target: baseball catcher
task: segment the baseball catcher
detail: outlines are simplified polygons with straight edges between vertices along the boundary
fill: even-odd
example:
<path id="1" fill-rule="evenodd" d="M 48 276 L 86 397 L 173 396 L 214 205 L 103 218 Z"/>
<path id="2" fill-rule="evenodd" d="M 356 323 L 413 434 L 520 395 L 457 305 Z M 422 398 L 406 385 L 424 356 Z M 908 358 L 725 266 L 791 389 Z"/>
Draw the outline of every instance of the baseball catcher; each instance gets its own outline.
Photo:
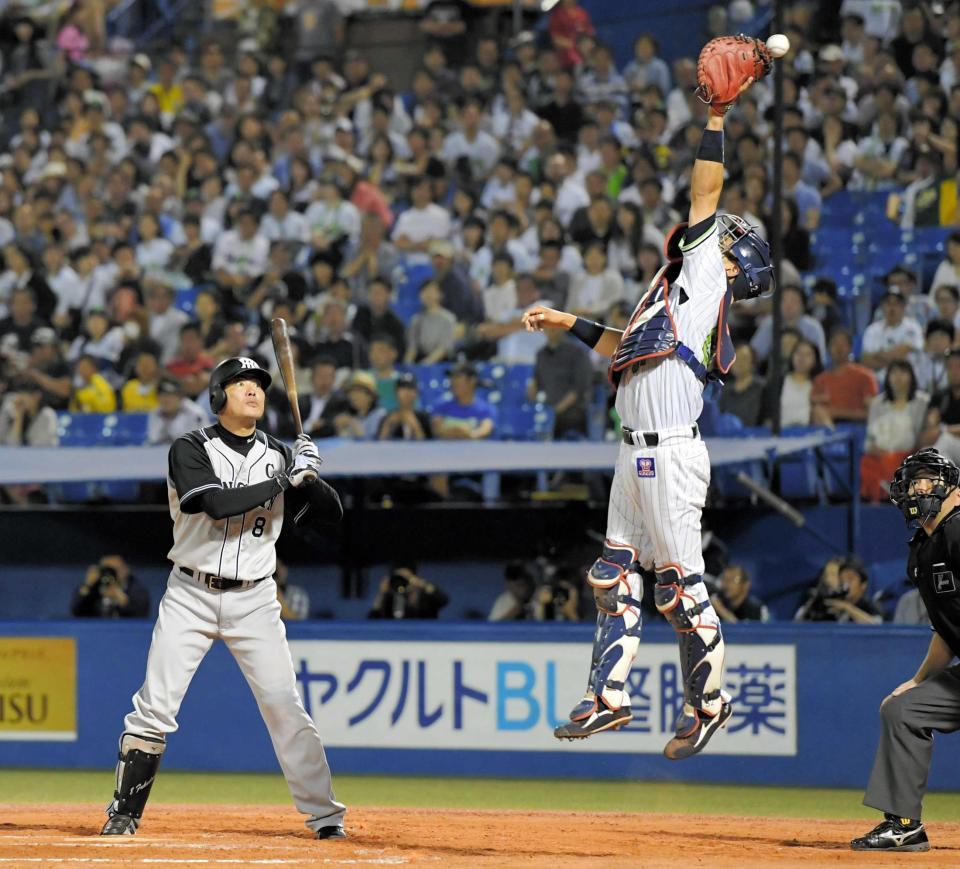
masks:
<path id="1" fill-rule="evenodd" d="M 702 750 L 731 714 L 730 698 L 722 689 L 724 647 L 719 621 L 703 584 L 700 523 L 710 475 L 709 459 L 696 423 L 702 410 L 704 385 L 723 377 L 735 359 L 726 319 L 732 302 L 761 295 L 774 287 L 768 245 L 738 216 L 716 213 L 724 178 L 723 116 L 741 93 L 771 68 L 764 44 L 742 37 L 725 37 L 711 41 L 700 54 L 698 94 L 712 107 L 692 171 L 689 222 L 677 227 L 667 239 L 667 264 L 654 278 L 623 332 L 539 305 L 523 314 L 527 330 L 566 329 L 594 350 L 610 358 L 609 377 L 616 390 L 616 407 L 622 422 L 622 442 L 610 496 L 605 543 L 587 578 L 599 609 L 587 692 L 555 734 L 559 739 L 578 739 L 625 725 L 632 719 L 627 679 L 639 645 L 641 628 L 642 569 L 656 574 L 655 605 L 678 634 L 684 697 L 665 755 L 672 759 L 686 758 Z"/>

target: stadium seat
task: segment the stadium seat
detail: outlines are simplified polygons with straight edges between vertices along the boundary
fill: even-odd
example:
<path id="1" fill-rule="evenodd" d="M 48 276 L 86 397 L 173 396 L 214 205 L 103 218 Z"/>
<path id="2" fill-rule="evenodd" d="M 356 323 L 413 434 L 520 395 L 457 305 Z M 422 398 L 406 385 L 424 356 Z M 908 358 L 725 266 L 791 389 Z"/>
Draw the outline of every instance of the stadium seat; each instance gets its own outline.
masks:
<path id="1" fill-rule="evenodd" d="M 525 403 L 520 405 L 502 405 L 500 413 L 500 417 L 497 428 L 497 434 L 501 440 L 519 440 L 524 441 L 549 439 L 552 434 L 554 419 L 553 410 L 547 405 L 540 403 Z"/>
<path id="2" fill-rule="evenodd" d="M 173 306 L 192 317 L 194 313 L 196 299 L 201 287 L 198 285 L 177 290 L 174 299 Z"/>

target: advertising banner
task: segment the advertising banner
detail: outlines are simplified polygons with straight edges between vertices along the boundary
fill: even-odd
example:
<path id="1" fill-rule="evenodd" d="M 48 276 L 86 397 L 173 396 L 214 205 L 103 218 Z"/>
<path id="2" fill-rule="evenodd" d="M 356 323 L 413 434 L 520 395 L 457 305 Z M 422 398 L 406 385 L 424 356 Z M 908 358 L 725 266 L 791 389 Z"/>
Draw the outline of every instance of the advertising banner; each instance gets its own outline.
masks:
<path id="1" fill-rule="evenodd" d="M 73 741 L 77 740 L 76 643 L 75 638 L 23 637 L 0 637 L 0 740 Z"/>
<path id="2" fill-rule="evenodd" d="M 306 709 L 316 720 L 327 745 L 334 747 L 399 748 L 443 748 L 520 751 L 556 751 L 558 744 L 551 734 L 584 691 L 590 658 L 590 646 L 573 643 L 391 642 L 292 640 L 290 647 Z M 727 647 L 725 688 L 733 697 L 734 711 L 724 737 L 711 743 L 712 754 L 790 756 L 797 754 L 797 678 L 794 645 L 736 645 Z M 629 678 L 634 720 L 610 739 L 578 741 L 577 751 L 662 753 L 684 699 L 676 644 L 643 644 Z"/>

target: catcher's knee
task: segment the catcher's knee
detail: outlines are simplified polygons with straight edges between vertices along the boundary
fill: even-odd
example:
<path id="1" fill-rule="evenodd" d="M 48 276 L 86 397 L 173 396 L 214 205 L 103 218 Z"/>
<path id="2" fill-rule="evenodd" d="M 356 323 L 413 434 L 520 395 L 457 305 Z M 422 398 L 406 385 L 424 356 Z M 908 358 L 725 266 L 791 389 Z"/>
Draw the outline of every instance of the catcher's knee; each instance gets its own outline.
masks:
<path id="1" fill-rule="evenodd" d="M 614 616 L 622 615 L 630 605 L 639 608 L 641 603 L 639 599 L 638 553 L 633 547 L 605 539 L 601 556 L 594 563 L 588 572 L 587 579 L 594 591 L 595 602 L 599 610 Z"/>
<path id="2" fill-rule="evenodd" d="M 695 630 L 699 626 L 701 614 L 712 606 L 707 596 L 700 602 L 688 592 L 690 588 L 702 582 L 701 575 L 682 576 L 676 567 L 670 566 L 658 571 L 654 595 L 655 606 L 671 626 L 678 632 L 687 632 Z"/>

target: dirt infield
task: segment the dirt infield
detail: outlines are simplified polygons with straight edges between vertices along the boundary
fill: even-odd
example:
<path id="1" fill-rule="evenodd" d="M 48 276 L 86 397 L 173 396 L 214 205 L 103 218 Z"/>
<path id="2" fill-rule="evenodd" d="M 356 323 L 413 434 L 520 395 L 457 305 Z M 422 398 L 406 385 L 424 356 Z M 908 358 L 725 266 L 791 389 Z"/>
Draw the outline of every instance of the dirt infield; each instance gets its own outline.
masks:
<path id="1" fill-rule="evenodd" d="M 352 808 L 346 818 L 350 840 L 320 842 L 311 839 L 294 809 L 267 807 L 153 805 L 138 835 L 106 840 L 95 835 L 103 821 L 102 806 L 0 804 L 0 867 L 93 865 L 99 867 L 225 865 L 319 866 L 326 865 L 433 865 L 445 867 L 515 867 L 600 866 L 674 867 L 682 864 L 707 867 L 812 866 L 858 865 L 903 867 L 906 862 L 927 866 L 960 867 L 960 824 L 935 824 L 930 831 L 935 847 L 930 853 L 890 856 L 854 854 L 846 848 L 849 838 L 864 831 L 863 822 L 652 814 L 634 814 L 374 808 Z"/>

